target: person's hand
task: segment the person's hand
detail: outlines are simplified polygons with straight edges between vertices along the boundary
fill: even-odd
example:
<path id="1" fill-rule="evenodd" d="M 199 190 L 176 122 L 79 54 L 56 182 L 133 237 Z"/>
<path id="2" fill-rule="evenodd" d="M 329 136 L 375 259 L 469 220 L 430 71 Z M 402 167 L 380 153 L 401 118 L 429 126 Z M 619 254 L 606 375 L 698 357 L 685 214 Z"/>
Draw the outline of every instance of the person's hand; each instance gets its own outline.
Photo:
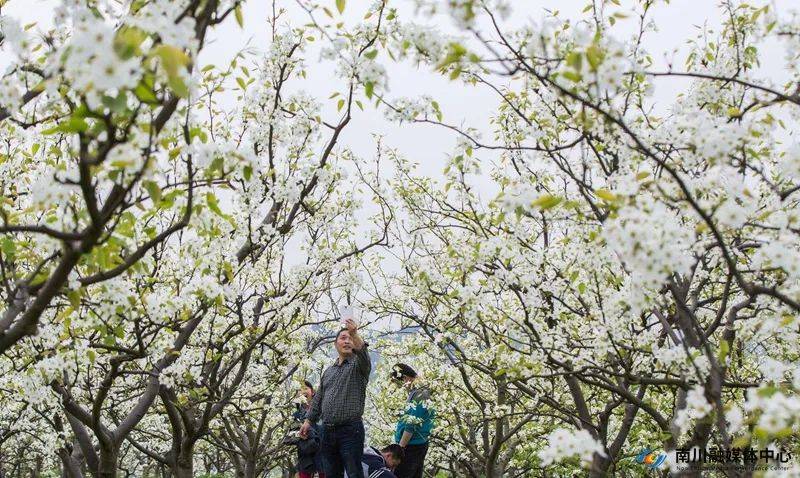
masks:
<path id="1" fill-rule="evenodd" d="M 347 318 L 345 321 L 345 325 L 347 329 L 350 333 L 351 335 L 357 332 L 358 326 L 358 324 L 351 318 Z"/>
<path id="2" fill-rule="evenodd" d="M 311 428 L 311 424 L 309 420 L 305 420 L 301 426 L 300 430 L 299 431 L 299 436 L 304 439 L 308 439 L 308 432 Z"/>

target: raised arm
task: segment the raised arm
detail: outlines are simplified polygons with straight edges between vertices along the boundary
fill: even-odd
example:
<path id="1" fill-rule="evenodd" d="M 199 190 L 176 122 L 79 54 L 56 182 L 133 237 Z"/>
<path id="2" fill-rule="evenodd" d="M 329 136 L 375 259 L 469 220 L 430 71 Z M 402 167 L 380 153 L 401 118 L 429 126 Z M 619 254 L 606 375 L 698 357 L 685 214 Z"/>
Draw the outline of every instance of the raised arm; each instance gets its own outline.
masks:
<path id="1" fill-rule="evenodd" d="M 346 319 L 346 325 L 348 330 L 353 344 L 354 354 L 356 358 L 359 370 L 364 377 L 369 377 L 371 370 L 371 362 L 367 348 L 367 345 L 364 341 L 358 334 L 358 327 L 354 320 L 350 319 Z"/>
<path id="2" fill-rule="evenodd" d="M 352 318 L 348 318 L 345 323 L 352 341 L 354 350 L 361 350 L 364 346 L 364 341 L 358 333 L 358 326 L 356 322 Z"/>

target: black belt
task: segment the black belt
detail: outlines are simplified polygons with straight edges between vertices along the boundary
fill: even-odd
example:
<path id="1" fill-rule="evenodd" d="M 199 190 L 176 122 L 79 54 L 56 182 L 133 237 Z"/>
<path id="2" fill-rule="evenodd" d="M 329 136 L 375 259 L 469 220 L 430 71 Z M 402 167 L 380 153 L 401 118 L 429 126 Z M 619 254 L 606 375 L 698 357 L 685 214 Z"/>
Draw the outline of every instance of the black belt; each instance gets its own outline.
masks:
<path id="1" fill-rule="evenodd" d="M 357 419 L 354 419 L 338 423 L 323 423 L 323 426 L 327 429 L 334 429 L 349 425 L 361 423 L 363 419 L 359 418 L 355 418 Z"/>

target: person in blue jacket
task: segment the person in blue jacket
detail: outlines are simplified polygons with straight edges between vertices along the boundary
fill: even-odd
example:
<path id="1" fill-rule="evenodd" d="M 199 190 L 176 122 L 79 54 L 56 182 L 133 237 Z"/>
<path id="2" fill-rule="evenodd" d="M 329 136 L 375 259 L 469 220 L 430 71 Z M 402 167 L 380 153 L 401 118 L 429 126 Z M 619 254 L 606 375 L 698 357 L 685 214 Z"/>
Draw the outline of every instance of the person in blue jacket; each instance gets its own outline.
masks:
<path id="1" fill-rule="evenodd" d="M 424 469 L 424 462 L 428 451 L 430 435 L 434 425 L 435 414 L 429 403 L 430 397 L 430 391 L 425 387 L 417 386 L 417 374 L 413 368 L 403 363 L 397 363 L 392 367 L 391 379 L 405 388 L 409 393 L 405 409 L 398 421 L 395 432 L 395 442 L 404 449 L 404 458 L 394 472 L 397 478 L 422 478 Z"/>

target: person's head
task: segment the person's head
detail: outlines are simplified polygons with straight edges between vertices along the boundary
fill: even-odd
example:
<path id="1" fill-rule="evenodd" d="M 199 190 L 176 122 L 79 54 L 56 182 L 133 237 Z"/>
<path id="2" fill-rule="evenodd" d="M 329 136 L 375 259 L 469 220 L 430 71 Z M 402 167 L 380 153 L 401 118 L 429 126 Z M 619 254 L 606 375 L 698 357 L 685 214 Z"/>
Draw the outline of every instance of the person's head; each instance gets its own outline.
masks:
<path id="1" fill-rule="evenodd" d="M 299 393 L 308 400 L 312 400 L 314 393 L 314 388 L 312 384 L 308 380 L 304 380 L 302 385 L 301 385 Z"/>
<path id="2" fill-rule="evenodd" d="M 398 444 L 390 444 L 383 448 L 381 451 L 387 467 L 391 469 L 395 468 L 403 461 L 405 450 Z"/>
<path id="3" fill-rule="evenodd" d="M 396 363 L 393 367 L 390 375 L 392 380 L 396 383 L 401 384 L 405 386 L 409 386 L 413 383 L 417 376 L 416 372 L 413 368 L 406 364 L 402 363 Z"/>
<path id="4" fill-rule="evenodd" d="M 336 338 L 335 345 L 336 349 L 340 356 L 350 356 L 353 352 L 353 343 L 350 334 L 349 330 L 347 328 L 343 328 L 338 331 Z"/>

